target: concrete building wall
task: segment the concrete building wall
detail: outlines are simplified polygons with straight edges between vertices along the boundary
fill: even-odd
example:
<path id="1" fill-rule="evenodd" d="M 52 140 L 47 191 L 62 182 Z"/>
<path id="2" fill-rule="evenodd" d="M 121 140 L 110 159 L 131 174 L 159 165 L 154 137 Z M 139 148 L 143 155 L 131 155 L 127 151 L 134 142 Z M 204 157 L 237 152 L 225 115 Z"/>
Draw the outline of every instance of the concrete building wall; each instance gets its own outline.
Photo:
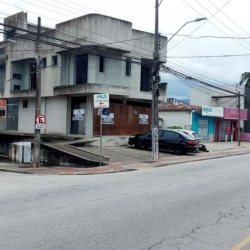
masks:
<path id="1" fill-rule="evenodd" d="M 47 98 L 43 100 L 44 106 L 44 113 L 46 116 L 46 133 L 65 134 L 67 134 L 67 116 L 68 112 L 67 105 L 67 98 L 65 97 L 50 97 L 52 98 Z"/>
<path id="2" fill-rule="evenodd" d="M 19 104 L 18 121 L 18 131 L 21 132 L 25 132 L 30 133 L 34 132 L 35 112 L 35 104 L 34 100 L 30 99 L 28 100 L 28 104 L 26 108 L 23 107 L 23 99 L 19 100 Z"/>
<path id="3" fill-rule="evenodd" d="M 41 70 L 41 95 L 44 96 L 53 96 L 54 94 L 54 87 L 57 86 L 58 81 L 59 83 L 60 75 L 60 64 L 56 65 L 52 65 L 52 55 L 48 55 L 47 57 L 46 55 L 47 65 L 47 66 Z"/>
<path id="4" fill-rule="evenodd" d="M 107 16 L 96 14 L 90 14 L 84 16 L 67 21 L 56 25 L 56 37 L 68 40 L 72 40 L 73 36 L 77 42 L 84 45 L 89 44 L 93 45 L 94 44 L 88 41 L 93 41 L 96 43 L 110 43 L 116 41 L 120 41 L 129 40 L 132 36 L 132 22 L 125 21 Z M 130 50 L 130 42 L 124 43 L 114 43 L 109 45 L 109 47 L 117 48 L 125 50 Z"/>
<path id="5" fill-rule="evenodd" d="M 207 106 L 211 106 L 211 99 L 212 95 L 208 93 L 202 92 L 200 90 L 191 88 L 190 91 L 190 105 Z"/>
<path id="6" fill-rule="evenodd" d="M 0 131 L 2 131 L 6 130 L 7 122 L 6 118 L 0 118 Z"/>
<path id="7" fill-rule="evenodd" d="M 182 127 L 183 129 L 187 128 L 191 128 L 192 124 L 192 113 L 188 111 L 160 111 L 159 114 L 159 118 L 162 118 L 163 120 L 163 127 L 165 128 L 175 126 Z"/>
<path id="8" fill-rule="evenodd" d="M 104 72 L 99 72 L 99 56 L 91 55 L 89 55 L 89 59 L 88 63 L 89 67 L 88 72 L 88 83 L 93 83 L 106 85 L 110 85 L 124 87 L 130 87 L 130 81 L 133 76 L 131 73 L 131 76 L 126 76 L 125 67 L 125 61 L 121 60 L 118 60 L 110 58 L 104 56 Z"/>
<path id="9" fill-rule="evenodd" d="M 142 31 L 132 29 L 132 43 L 131 48 L 132 52 L 136 54 L 140 54 L 142 58 L 152 59 L 153 57 L 152 53 L 154 50 L 154 34 Z M 167 43 L 167 37 L 161 37 L 160 39 L 162 47 L 161 46 L 160 56 L 160 60 L 165 61 L 166 61 L 167 53 L 167 46 L 162 46 Z"/>

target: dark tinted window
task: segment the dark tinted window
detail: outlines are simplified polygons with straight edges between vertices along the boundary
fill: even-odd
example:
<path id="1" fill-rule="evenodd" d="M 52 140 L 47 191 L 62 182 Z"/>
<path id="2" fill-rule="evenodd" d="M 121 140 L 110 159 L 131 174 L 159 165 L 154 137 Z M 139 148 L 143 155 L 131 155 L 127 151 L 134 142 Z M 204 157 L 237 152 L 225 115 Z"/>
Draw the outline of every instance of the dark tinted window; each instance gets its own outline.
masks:
<path id="1" fill-rule="evenodd" d="M 101 56 L 99 58 L 99 72 L 104 72 L 104 58 L 105 57 Z"/>
<path id="2" fill-rule="evenodd" d="M 126 76 L 130 76 L 131 74 L 131 59 L 126 59 Z"/>

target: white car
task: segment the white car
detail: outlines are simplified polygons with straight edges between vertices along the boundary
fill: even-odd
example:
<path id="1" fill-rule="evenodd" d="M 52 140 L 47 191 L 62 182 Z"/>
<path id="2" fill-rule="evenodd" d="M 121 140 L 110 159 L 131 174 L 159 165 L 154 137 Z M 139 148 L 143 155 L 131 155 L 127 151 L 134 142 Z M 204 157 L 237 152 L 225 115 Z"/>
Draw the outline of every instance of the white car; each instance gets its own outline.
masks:
<path id="1" fill-rule="evenodd" d="M 191 130 L 182 129 L 178 129 L 178 131 L 180 131 L 188 135 L 192 138 L 194 138 L 200 143 L 201 143 L 201 139 L 200 136 L 193 131 Z"/>

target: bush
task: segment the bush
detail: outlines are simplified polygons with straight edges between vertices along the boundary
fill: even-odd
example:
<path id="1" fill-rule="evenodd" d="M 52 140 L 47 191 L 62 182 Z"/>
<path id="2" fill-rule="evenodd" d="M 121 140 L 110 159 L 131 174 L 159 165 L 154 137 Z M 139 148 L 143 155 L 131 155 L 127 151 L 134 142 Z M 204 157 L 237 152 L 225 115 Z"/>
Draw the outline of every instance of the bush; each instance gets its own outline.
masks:
<path id="1" fill-rule="evenodd" d="M 169 129 L 184 129 L 180 126 L 172 126 L 170 127 L 166 127 Z"/>

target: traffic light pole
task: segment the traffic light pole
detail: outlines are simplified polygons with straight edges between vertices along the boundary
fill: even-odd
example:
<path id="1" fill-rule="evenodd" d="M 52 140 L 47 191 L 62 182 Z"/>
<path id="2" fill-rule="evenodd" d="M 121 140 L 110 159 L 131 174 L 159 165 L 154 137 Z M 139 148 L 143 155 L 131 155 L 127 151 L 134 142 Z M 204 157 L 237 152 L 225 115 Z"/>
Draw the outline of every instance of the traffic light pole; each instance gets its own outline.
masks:
<path id="1" fill-rule="evenodd" d="M 159 134 L 158 113 L 158 95 L 159 75 L 159 39 L 158 24 L 159 0 L 156 0 L 155 5 L 155 36 L 154 53 L 153 57 L 152 74 L 151 80 L 152 92 L 152 117 L 151 121 L 152 141 L 152 159 L 155 160 L 159 160 Z"/>
<path id="2" fill-rule="evenodd" d="M 36 51 L 37 55 L 36 62 L 36 88 L 35 107 L 35 118 L 40 114 L 41 110 L 41 67 L 40 48 L 40 43 L 41 23 L 41 19 L 42 18 L 38 17 L 37 34 Z M 33 160 L 32 164 L 34 168 L 40 167 L 40 146 L 41 140 L 40 133 L 40 129 L 36 128 L 36 124 L 35 123 L 34 132 L 34 141 L 33 156 Z"/>

